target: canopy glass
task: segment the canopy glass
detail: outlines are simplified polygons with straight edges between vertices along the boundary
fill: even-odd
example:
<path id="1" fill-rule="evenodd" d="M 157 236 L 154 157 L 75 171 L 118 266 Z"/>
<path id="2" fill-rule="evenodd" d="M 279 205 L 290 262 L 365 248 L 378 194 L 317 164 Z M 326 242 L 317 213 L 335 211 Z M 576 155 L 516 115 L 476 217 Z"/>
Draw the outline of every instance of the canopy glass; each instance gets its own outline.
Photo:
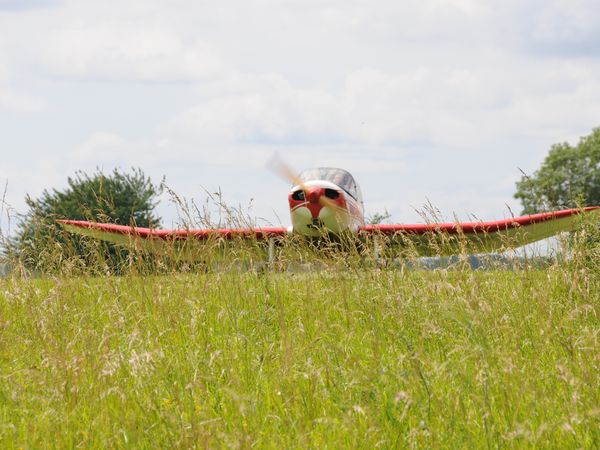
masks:
<path id="1" fill-rule="evenodd" d="M 341 188 L 358 201 L 362 201 L 360 190 L 352 175 L 347 171 L 343 169 L 327 167 L 316 168 L 308 169 L 300 173 L 299 177 L 303 181 L 324 180 L 332 182 Z"/>

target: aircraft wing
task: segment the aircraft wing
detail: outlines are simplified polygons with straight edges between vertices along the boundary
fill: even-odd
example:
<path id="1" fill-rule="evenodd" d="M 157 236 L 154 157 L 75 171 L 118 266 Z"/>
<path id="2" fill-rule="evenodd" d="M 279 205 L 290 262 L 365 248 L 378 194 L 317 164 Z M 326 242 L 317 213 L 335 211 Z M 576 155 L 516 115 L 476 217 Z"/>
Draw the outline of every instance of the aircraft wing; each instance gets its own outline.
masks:
<path id="1" fill-rule="evenodd" d="M 154 229 L 105 223 L 99 223 L 81 220 L 57 220 L 65 229 L 71 232 L 109 242 L 122 246 L 137 248 L 156 253 L 175 253 L 176 258 L 193 259 L 197 254 L 192 244 L 198 241 L 205 241 L 245 239 L 259 241 L 265 241 L 272 237 L 283 237 L 289 232 L 283 227 L 245 228 L 201 229 Z"/>
<path id="2" fill-rule="evenodd" d="M 359 230 L 359 234 L 366 235 L 381 236 L 394 247 L 404 247 L 407 252 L 414 251 L 423 256 L 450 255 L 464 252 L 472 254 L 498 252 L 521 246 L 550 237 L 564 231 L 572 231 L 579 220 L 579 215 L 594 215 L 596 219 L 600 218 L 600 207 L 595 206 L 579 209 L 570 209 L 530 215 L 489 222 L 463 222 L 412 224 L 388 224 L 366 225 Z"/>

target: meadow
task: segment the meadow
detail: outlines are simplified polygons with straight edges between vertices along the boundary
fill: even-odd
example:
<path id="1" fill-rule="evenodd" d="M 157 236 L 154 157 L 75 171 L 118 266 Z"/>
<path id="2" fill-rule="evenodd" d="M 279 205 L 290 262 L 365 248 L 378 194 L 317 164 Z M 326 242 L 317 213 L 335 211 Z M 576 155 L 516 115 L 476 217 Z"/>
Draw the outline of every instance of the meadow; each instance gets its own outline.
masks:
<path id="1" fill-rule="evenodd" d="M 210 270 L 175 270 L 151 274 L 132 269 L 118 275 L 84 271 L 32 277 L 13 275 L 0 281 L 0 448 L 581 448 L 600 446 L 600 279 L 597 254 L 572 254 L 542 269 L 526 264 L 514 269 L 472 270 L 465 263 L 432 271 L 401 265 L 388 268 L 354 263 L 352 258 L 323 259 L 301 266 L 281 263 L 274 270 L 247 270 L 240 266 Z"/>

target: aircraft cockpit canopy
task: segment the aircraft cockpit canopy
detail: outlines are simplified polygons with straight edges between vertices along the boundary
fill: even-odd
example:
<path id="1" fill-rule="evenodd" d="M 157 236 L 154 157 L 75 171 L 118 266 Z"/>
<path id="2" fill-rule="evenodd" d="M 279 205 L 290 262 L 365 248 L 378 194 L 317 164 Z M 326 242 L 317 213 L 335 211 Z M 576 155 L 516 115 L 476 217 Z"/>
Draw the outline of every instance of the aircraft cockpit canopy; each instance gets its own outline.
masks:
<path id="1" fill-rule="evenodd" d="M 360 189 L 353 177 L 348 171 L 339 168 L 323 167 L 315 168 L 305 170 L 298 175 L 302 181 L 323 180 L 329 181 L 335 184 L 341 188 L 356 200 L 362 203 L 362 197 Z"/>

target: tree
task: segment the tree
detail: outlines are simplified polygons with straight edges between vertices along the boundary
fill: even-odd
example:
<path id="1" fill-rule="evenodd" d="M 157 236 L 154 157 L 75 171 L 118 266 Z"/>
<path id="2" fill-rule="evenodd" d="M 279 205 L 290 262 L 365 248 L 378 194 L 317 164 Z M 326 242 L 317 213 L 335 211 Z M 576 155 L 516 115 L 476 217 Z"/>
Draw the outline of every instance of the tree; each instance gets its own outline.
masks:
<path id="1" fill-rule="evenodd" d="M 367 216 L 366 222 L 371 225 L 376 225 L 381 224 L 387 221 L 391 218 L 391 214 L 386 210 L 385 209 L 383 213 L 377 212 L 376 212 L 372 215 L 368 217 Z"/>
<path id="2" fill-rule="evenodd" d="M 514 196 L 522 202 L 524 215 L 554 209 L 572 208 L 580 206 L 587 206 L 600 205 L 600 128 L 596 128 L 590 135 L 582 137 L 577 145 L 573 147 L 567 143 L 560 143 L 552 146 L 541 167 L 531 177 L 524 175 L 517 184 L 517 191 Z"/>
<path id="3" fill-rule="evenodd" d="M 51 258 L 61 259 L 55 252 L 70 248 L 74 254 L 85 255 L 87 250 L 85 241 L 66 234 L 56 223 L 57 219 L 71 219 L 101 221 L 127 225 L 132 224 L 144 227 L 157 227 L 160 223 L 160 219 L 154 212 L 157 203 L 156 198 L 160 191 L 140 169 L 133 169 L 131 173 L 123 173 L 116 169 L 107 175 L 98 169 L 90 176 L 80 171 L 68 179 L 68 187 L 63 190 L 44 190 L 41 196 L 35 199 L 28 195 L 25 200 L 29 210 L 20 219 L 16 235 L 10 239 L 4 250 L 13 258 L 17 258 L 27 266 L 35 268 L 47 268 L 48 252 Z M 108 263 L 114 267 L 118 260 L 122 260 L 123 252 L 109 245 Z"/>

